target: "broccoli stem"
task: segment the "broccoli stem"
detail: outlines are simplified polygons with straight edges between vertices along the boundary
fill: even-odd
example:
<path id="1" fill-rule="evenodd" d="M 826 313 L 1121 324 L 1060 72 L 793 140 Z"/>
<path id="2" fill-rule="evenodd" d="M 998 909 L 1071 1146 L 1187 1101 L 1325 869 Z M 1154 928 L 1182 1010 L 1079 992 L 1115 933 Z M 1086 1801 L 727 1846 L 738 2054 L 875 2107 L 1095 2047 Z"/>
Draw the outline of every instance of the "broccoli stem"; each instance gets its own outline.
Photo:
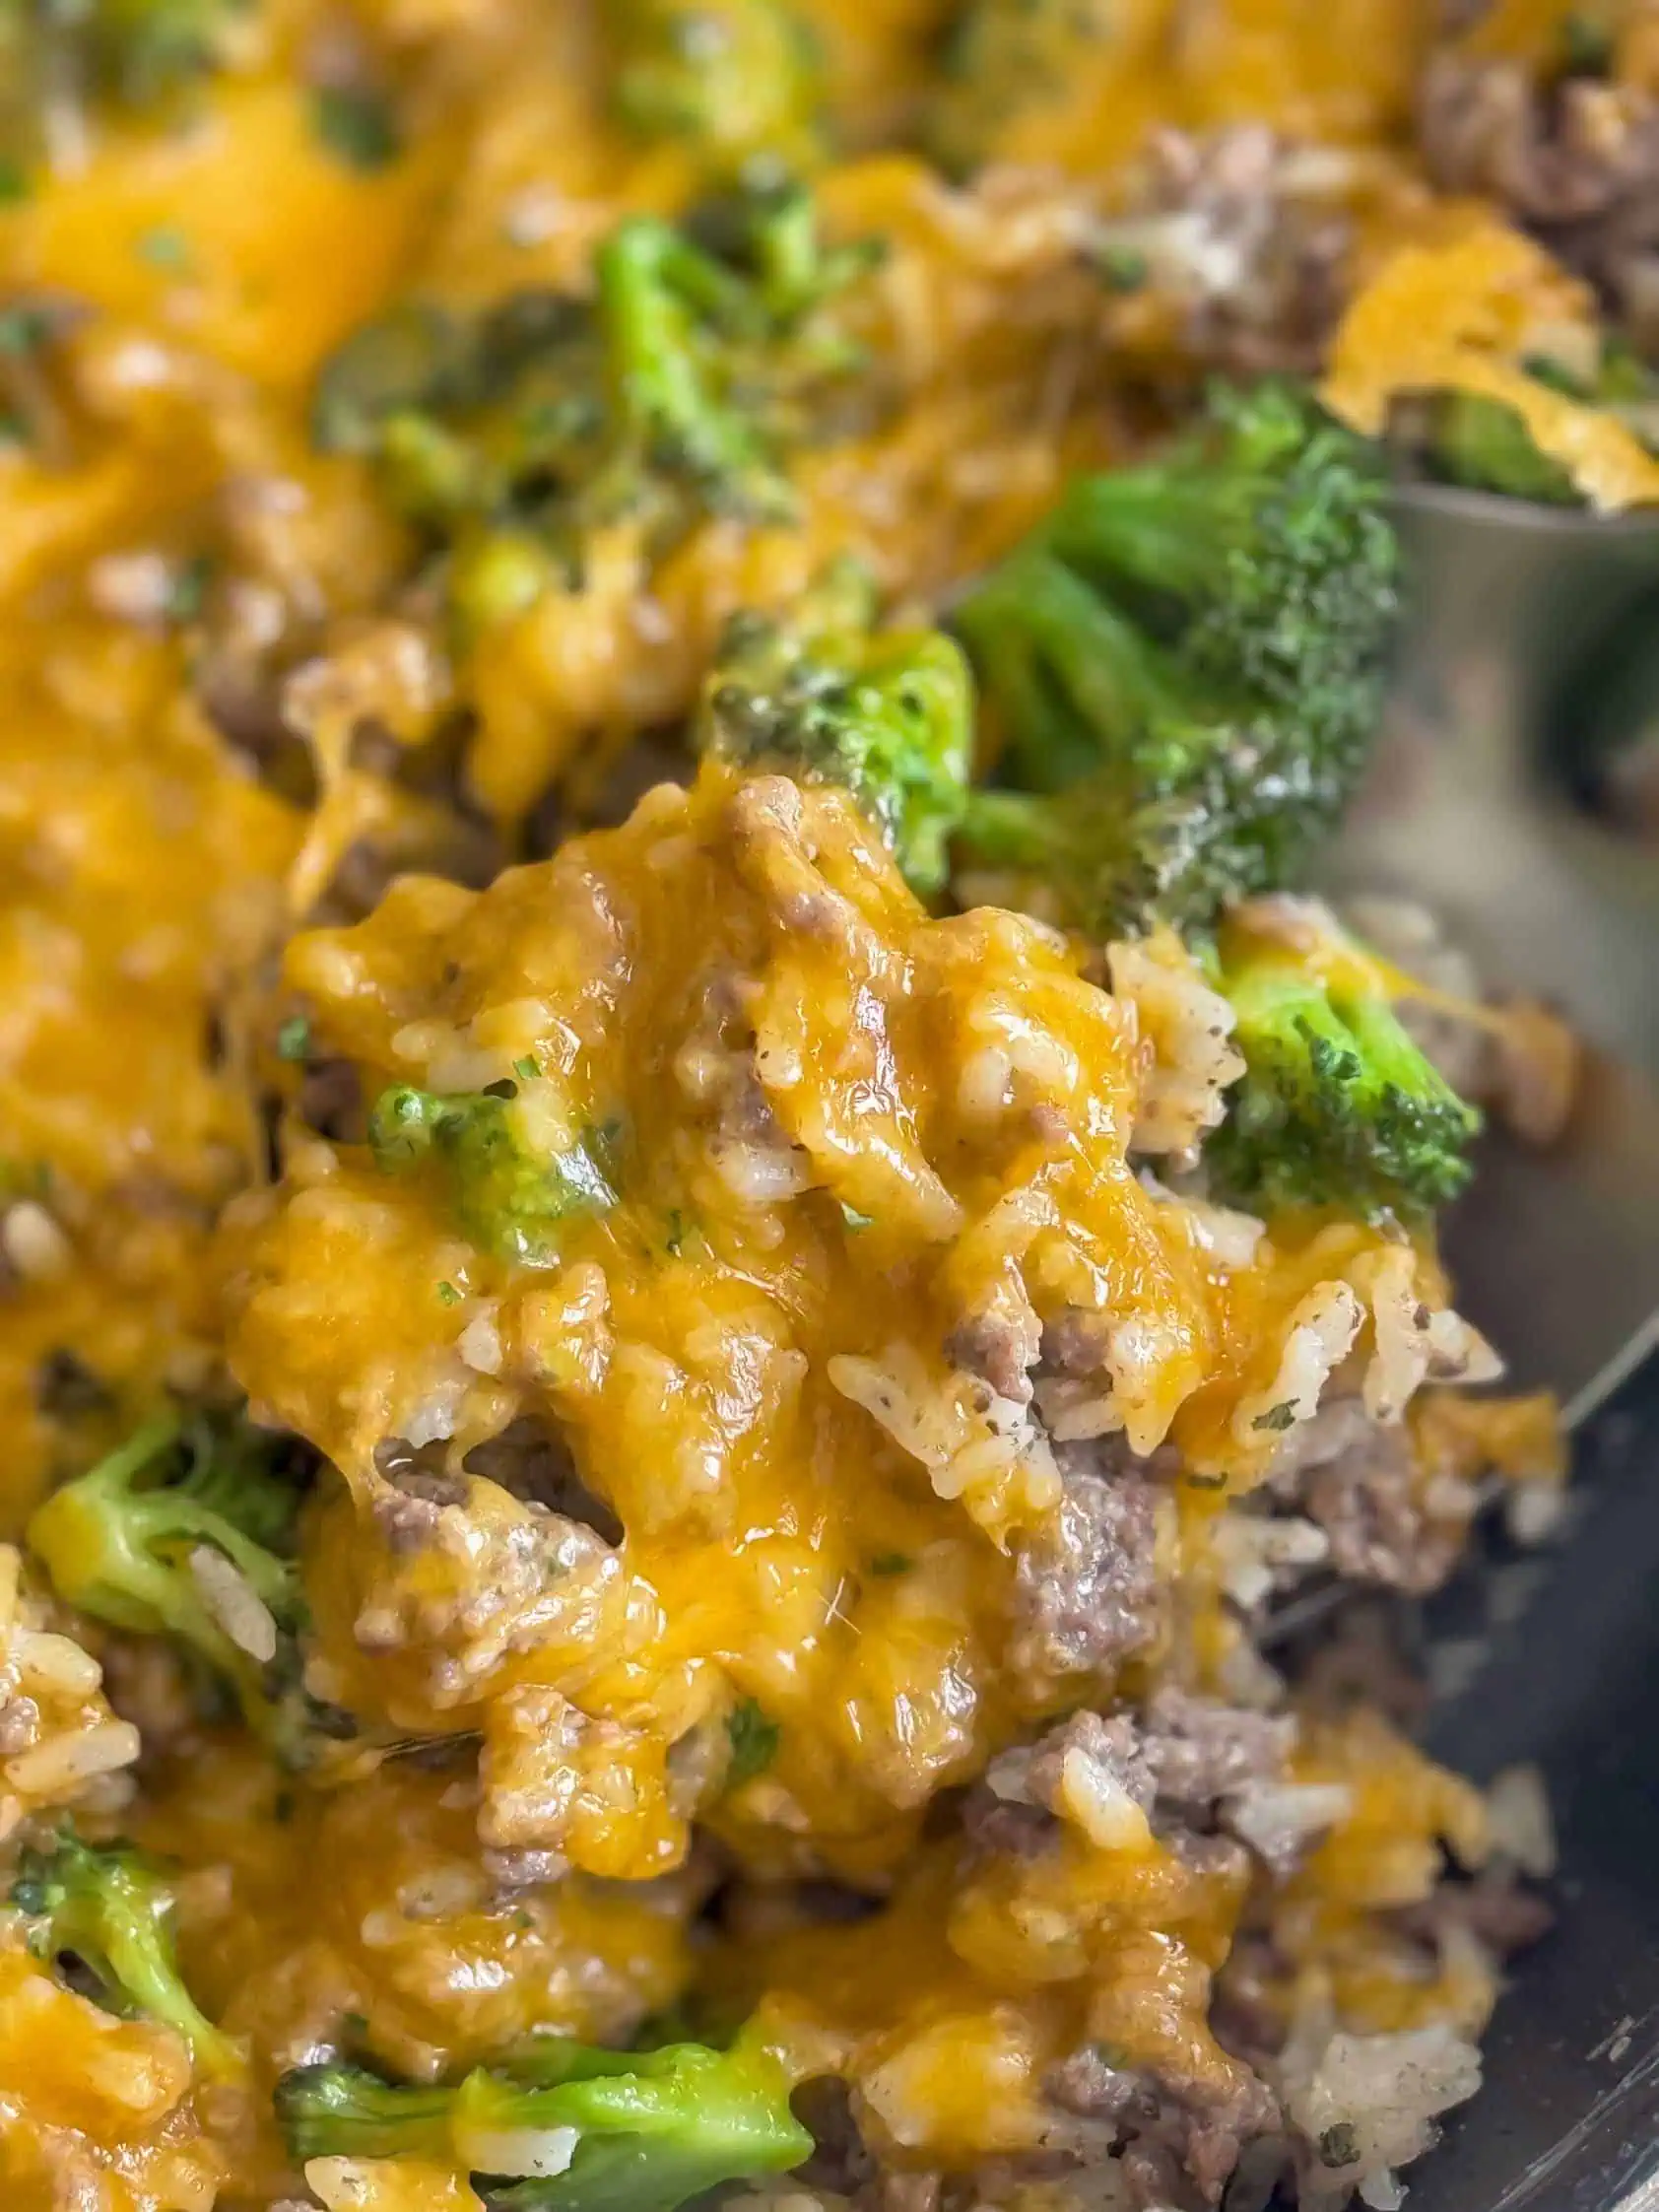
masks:
<path id="1" fill-rule="evenodd" d="M 1053 792 L 1096 769 L 1146 725 L 1177 708 L 1177 694 L 1155 646 L 1078 573 L 1040 545 L 1015 555 L 961 604 L 956 615 L 957 626 L 984 678 L 987 691 L 1002 708 L 1006 764 L 1011 774 L 1026 788 Z"/>
<path id="2" fill-rule="evenodd" d="M 1294 883 L 1314 844 L 1334 824 L 1357 777 L 1380 709 L 1386 658 L 1398 611 L 1398 548 L 1384 513 L 1376 453 L 1292 389 L 1265 384 L 1243 394 L 1218 393 L 1201 432 L 1164 460 L 1073 483 L 1054 511 L 955 612 L 1001 738 L 998 778 L 1025 793 L 1055 795 L 1054 815 L 968 804 L 962 834 L 970 846 L 1036 867 L 1083 925 L 1133 933 L 1161 920 L 1209 929 L 1229 902 Z"/>
<path id="3" fill-rule="evenodd" d="M 769 2053 L 742 2038 L 729 2052 L 687 2044 L 642 2053 L 608 2051 L 549 2037 L 521 2048 L 499 2067 L 476 2070 L 453 2089 L 399 2088 L 342 2064 L 304 2067 L 287 2074 L 277 2088 L 276 2111 L 297 2163 L 323 2156 L 450 2158 L 476 2174 L 503 2177 L 485 2185 L 490 2205 L 521 2212 L 668 2212 L 716 2185 L 789 2168 L 810 2155 L 813 2140 L 789 2111 L 789 2080 Z"/>
<path id="4" fill-rule="evenodd" d="M 1028 794 L 993 788 L 976 788 L 968 794 L 960 833 L 961 840 L 977 859 L 1000 866 L 1037 871 L 1049 868 L 1056 858 L 1056 841 L 1052 811 L 1045 802 L 1035 801 Z"/>
<path id="5" fill-rule="evenodd" d="M 66 1605 L 129 1633 L 166 1637 L 191 1653 L 233 1689 L 248 1723 L 282 1759 L 299 1766 L 308 1758 L 309 1724 L 322 1717 L 301 1691 L 299 1641 L 306 1614 L 299 1568 L 286 1554 L 293 1544 L 300 1496 L 258 1457 L 271 1447 L 245 1432 L 166 1417 L 149 1423 L 116 1451 L 43 1500 L 28 1523 L 27 1541 Z M 250 1621 L 247 1642 L 234 1641 L 209 1599 L 212 1587 L 198 1571 L 197 1554 L 207 1552 L 230 1564 L 268 1618 Z"/>
<path id="6" fill-rule="evenodd" d="M 735 335 L 759 336 L 751 292 L 736 275 L 690 243 L 676 228 L 653 217 L 626 220 L 601 247 L 597 260 L 599 308 L 617 421 L 645 463 L 690 478 L 713 508 L 763 520 L 787 520 L 795 505 L 787 482 L 768 465 L 759 438 L 738 411 L 721 403 L 711 387 L 698 331 L 699 318 Z"/>
<path id="7" fill-rule="evenodd" d="M 187 2044 L 194 2062 L 207 2073 L 226 2076 L 243 2063 L 237 2044 L 210 2022 L 194 2002 L 179 1974 L 171 1938 L 172 1895 L 157 1865 L 126 1845 L 92 1846 L 66 1828 L 48 1850 L 24 1849 L 11 1895 L 13 1906 L 31 1917 L 30 1946 L 42 1957 L 73 1956 L 100 1985 L 100 2000 L 109 2011 L 146 2016 L 173 2029 Z"/>
<path id="8" fill-rule="evenodd" d="M 1218 585 L 1232 548 L 1247 530 L 1266 488 L 1257 478 L 1152 468 L 1097 475 L 1072 484 L 1054 515 L 1048 538 L 1057 556 L 1087 575 L 1185 604 Z"/>

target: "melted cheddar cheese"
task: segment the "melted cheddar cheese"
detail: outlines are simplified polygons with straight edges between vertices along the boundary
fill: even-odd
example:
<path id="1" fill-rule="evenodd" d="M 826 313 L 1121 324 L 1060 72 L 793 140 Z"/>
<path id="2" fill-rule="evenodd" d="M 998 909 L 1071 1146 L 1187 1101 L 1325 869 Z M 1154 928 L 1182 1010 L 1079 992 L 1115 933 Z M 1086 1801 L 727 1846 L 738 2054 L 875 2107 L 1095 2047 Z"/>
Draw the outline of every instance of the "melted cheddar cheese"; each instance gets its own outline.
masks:
<path id="1" fill-rule="evenodd" d="M 1010 1565 L 1059 1508 L 1060 1481 L 1042 1429 L 950 1351 L 984 1328 L 1031 1342 L 1063 1316 L 1103 1330 L 1095 1396 L 1057 1410 L 1058 1436 L 1118 1433 L 1142 1455 L 1174 1434 L 1195 1479 L 1249 1487 L 1268 1463 L 1304 1333 L 1334 1308 L 1347 1334 L 1332 1353 L 1377 1370 L 1390 1355 L 1390 1296 L 1444 1303 L 1433 1261 L 1362 1228 L 1294 1229 L 1223 1266 L 1188 1209 L 1146 1191 L 1126 1153 L 1151 1068 L 1136 1008 L 1081 978 L 1076 951 L 1039 925 L 988 910 L 937 922 L 916 904 L 848 799 L 707 768 L 694 792 L 655 791 L 623 830 L 581 840 L 479 894 L 409 878 L 357 929 L 298 938 L 287 961 L 322 1050 L 348 1057 L 367 1098 L 404 1081 L 440 1093 L 506 1085 L 520 1142 L 576 1156 L 603 1131 L 607 1199 L 573 1208 L 551 1252 L 524 1266 L 471 1237 L 443 1172 L 393 1178 L 358 1148 L 301 1143 L 276 1198 L 238 1201 L 227 1217 L 229 1362 L 262 1417 L 308 1436 L 347 1478 L 316 1518 L 310 1582 L 321 1641 L 312 1675 L 322 1695 L 397 1730 L 483 1729 L 487 1842 L 559 1847 L 596 1874 L 642 1876 L 680 1859 L 688 1831 L 672 1800 L 669 1750 L 753 1699 L 781 1730 L 776 1761 L 717 1822 L 785 1856 L 798 1838 L 864 1873 L 893 1862 L 936 1789 L 969 1776 L 1060 1687 L 1018 1663 Z M 576 1477 L 627 1531 L 619 1551 L 572 1529 L 557 1570 L 515 1578 L 505 1562 L 539 1537 L 532 1511 L 467 1469 L 472 1449 L 524 1424 L 572 1457 Z M 427 1536 L 407 1535 L 387 1468 L 439 1441 L 454 1493 Z M 536 1777 L 536 1744 L 588 1773 L 570 1804 Z"/>
<path id="2" fill-rule="evenodd" d="M 1524 368 L 1528 356 L 1564 354 L 1593 364 L 1600 340 L 1593 297 L 1543 250 L 1478 207 L 1442 213 L 1435 237 L 1398 246 L 1355 299 L 1333 342 L 1323 392 L 1331 410 L 1367 435 L 1383 431 L 1394 399 L 1449 389 L 1476 394 L 1514 410 L 1541 453 L 1560 462 L 1591 504 L 1603 510 L 1649 504 L 1659 496 L 1659 463 L 1626 425 L 1608 413 L 1552 389 Z"/>
<path id="3" fill-rule="evenodd" d="M 789 610 L 835 556 L 856 555 L 892 605 L 937 609 L 1051 506 L 1070 475 L 1126 455 L 1181 407 L 1196 360 L 1167 298 L 1112 294 L 1099 229 L 1133 206 L 1151 134 L 1263 123 L 1311 164 L 1316 207 L 1345 228 L 1326 401 L 1372 432 L 1399 394 L 1451 386 L 1505 400 L 1601 507 L 1654 498 L 1656 465 L 1626 429 L 1522 373 L 1541 339 L 1597 335 L 1589 294 L 1490 209 L 1433 206 L 1408 142 L 1414 87 L 1435 34 L 1421 0 L 1152 0 L 1063 12 L 1093 35 L 970 89 L 948 77 L 948 0 L 799 0 L 820 108 L 789 138 L 830 244 L 885 244 L 846 305 L 866 398 L 788 455 L 789 520 L 703 511 L 668 545 L 612 513 L 548 586 L 477 623 L 457 616 L 459 557 L 361 452 L 323 449 L 317 380 L 354 332 L 409 307 L 462 320 L 538 291 L 590 299 L 598 246 L 628 215 L 684 216 L 733 183 L 706 148 L 632 128 L 611 96 L 606 0 L 246 0 L 215 66 L 152 112 L 77 83 L 14 163 L 0 89 L 0 1893 L 61 1821 L 158 1855 L 183 1978 L 236 2054 L 216 2077 L 166 2026 L 101 2009 L 0 1902 L 0 2196 L 9 2212 L 485 2212 L 488 2190 L 445 2157 L 291 2159 L 272 2097 L 289 2068 L 341 2057 L 432 2085 L 553 2035 L 629 2049 L 688 2004 L 727 2027 L 747 2012 L 788 2083 L 841 2082 L 867 2146 L 894 2174 L 931 2175 L 1055 2149 L 1054 2070 L 1091 2049 L 1220 2110 L 1253 2078 L 1214 2032 L 1216 1991 L 1267 1927 L 1280 2031 L 1321 2006 L 1357 2036 L 1484 2022 L 1496 1971 L 1467 1947 L 1427 1961 L 1397 1917 L 1489 1848 L 1480 1798 L 1367 1714 L 1301 1713 L 1281 1785 L 1320 1811 L 1289 1879 L 1140 1805 L 1024 1800 L 1034 1847 L 979 1844 L 961 1808 L 1078 1708 L 1138 1709 L 1159 1692 L 1272 1704 L 1251 1635 L 1273 1542 L 1321 1558 L 1287 1445 L 1336 1403 L 1387 1435 L 1397 1514 L 1454 1551 L 1484 1475 L 1559 1479 L 1553 1408 L 1419 1387 L 1491 1378 L 1493 1357 L 1456 1312 L 1431 1239 L 1386 1222 L 1231 1214 L 1183 1174 L 1239 1068 L 1202 964 L 1172 937 L 1087 947 L 1021 911 L 924 909 L 849 796 L 705 766 L 689 787 L 655 778 L 736 610 Z M 241 1406 L 305 1452 L 297 1699 L 316 1728 L 291 1772 L 160 1639 L 66 1614 L 17 1543 L 43 1492 L 96 1463 L 158 1407 Z M 378 1099 L 478 1100 L 495 1148 L 469 1189 L 463 1154 L 368 1142 Z M 1530 1 L 1494 10 L 1472 43 L 1540 60 L 1556 29 Z M 1133 1497 L 1133 1527 L 1078 1530 L 1088 1486 Z M 1201 292 L 1238 264 L 1187 209 Z M 274 1666 L 221 1575 L 216 1619 Z M 1622 33 L 1621 70 L 1642 81 L 1652 27 Z"/>

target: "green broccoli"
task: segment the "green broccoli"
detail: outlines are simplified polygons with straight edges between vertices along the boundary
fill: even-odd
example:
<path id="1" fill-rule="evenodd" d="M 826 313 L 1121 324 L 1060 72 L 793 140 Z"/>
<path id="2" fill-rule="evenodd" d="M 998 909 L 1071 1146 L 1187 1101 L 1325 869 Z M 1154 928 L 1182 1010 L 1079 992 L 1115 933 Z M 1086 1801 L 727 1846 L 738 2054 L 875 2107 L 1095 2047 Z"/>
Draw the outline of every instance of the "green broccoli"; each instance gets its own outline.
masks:
<path id="1" fill-rule="evenodd" d="M 34 1510 L 26 1537 L 63 1602 L 118 1630 L 167 1637 L 232 1689 L 250 1725 L 291 1763 L 303 1763 L 307 1729 L 339 1733 L 339 1724 L 305 1700 L 299 1681 L 299 1642 L 306 1614 L 294 1549 L 300 1493 L 277 1468 L 286 1446 L 240 1424 L 192 1422 L 168 1415 L 151 1422 L 88 1472 L 57 1489 Z"/>
<path id="2" fill-rule="evenodd" d="M 775 523 L 796 511 L 786 465 L 790 452 L 826 431 L 828 400 L 861 369 L 865 356 L 832 309 L 876 258 L 871 240 L 831 249 L 821 239 L 811 197 L 796 188 L 751 188 L 711 202 L 684 225 L 639 215 L 620 223 L 598 248 L 592 301 L 538 290 L 514 294 L 468 321 L 427 304 L 407 304 L 356 333 L 326 366 L 315 394 L 312 431 L 324 448 L 362 452 L 377 461 L 395 505 L 455 554 L 451 587 L 464 625 L 474 628 L 524 604 L 557 575 L 579 581 L 587 534 L 610 521 L 635 520 L 654 554 L 665 552 L 707 514 Z"/>
<path id="3" fill-rule="evenodd" d="M 1390 434 L 1425 476 L 1462 488 L 1556 506 L 1582 506 L 1587 503 L 1568 467 L 1538 447 L 1518 409 L 1487 395 L 1452 389 L 1411 397 L 1396 408 Z M 1527 374 L 1548 390 L 1615 417 L 1651 449 L 1659 442 L 1659 375 L 1625 344 L 1611 340 L 1603 349 L 1593 374 L 1586 376 L 1549 356 L 1531 356 L 1521 365 Z"/>
<path id="4" fill-rule="evenodd" d="M 1130 763 L 1090 772 L 1062 791 L 1036 794 L 984 786 L 969 792 L 957 832 L 959 854 L 978 865 L 1006 872 L 1029 885 L 1040 911 L 1051 903 L 1059 918 L 1100 942 L 1135 933 L 1161 918 L 1181 931 L 1207 931 L 1246 877 L 1272 876 L 1284 822 L 1274 779 L 1254 777 L 1249 745 L 1219 744 L 1214 727 L 1169 721 L 1148 730 Z"/>
<path id="5" fill-rule="evenodd" d="M 1228 1118 L 1205 1146 L 1205 1162 L 1218 1191 L 1255 1210 L 1328 1206 L 1371 1216 L 1421 1217 L 1457 1196 L 1470 1177 L 1466 1149 L 1480 1126 L 1480 1114 L 1458 1098 L 1398 1021 L 1379 971 L 1359 948 L 1333 937 L 1310 956 L 1273 938 L 1232 930 L 1223 935 L 1220 984 L 1235 1012 L 1234 1040 L 1247 1071 L 1229 1094 Z"/>
<path id="6" fill-rule="evenodd" d="M 152 108 L 222 64 L 239 22 L 248 14 L 248 0 L 95 0 L 91 8 L 67 9 L 47 3 L 39 12 L 63 21 L 77 15 L 89 25 L 96 80 L 127 107 Z"/>
<path id="7" fill-rule="evenodd" d="M 1075 921 L 1106 933 L 1137 930 L 1161 917 L 1188 927 L 1208 927 L 1228 901 L 1293 882 L 1343 810 L 1376 726 L 1398 608 L 1398 553 L 1376 452 L 1288 387 L 1265 384 L 1246 394 L 1218 393 L 1201 434 L 1160 463 L 1080 480 L 1040 527 L 960 604 L 954 617 L 1004 734 L 1001 778 L 1014 790 L 973 794 L 960 836 L 968 856 L 1042 872 Z"/>
<path id="8" fill-rule="evenodd" d="M 705 691 L 698 735 L 700 748 L 744 767 L 776 766 L 803 778 L 846 784 L 872 815 L 914 890 L 926 897 L 942 889 L 948 872 L 948 841 L 962 811 L 972 755 L 971 677 L 959 646 L 938 631 L 875 631 L 876 593 L 864 571 L 851 562 L 835 565 L 786 621 L 745 613 L 730 622 Z"/>
<path id="9" fill-rule="evenodd" d="M 1466 489 L 1551 505 L 1579 506 L 1585 503 L 1568 468 L 1540 449 L 1517 409 L 1484 394 L 1450 389 L 1426 400 L 1414 418 L 1421 427 L 1413 433 L 1425 471 L 1435 480 Z"/>
<path id="10" fill-rule="evenodd" d="M 759 154 L 796 164 L 817 152 L 818 111 L 823 90 L 822 58 L 811 27 L 779 0 L 613 0 L 605 15 L 612 69 L 612 102 L 623 123 L 642 137 L 683 139 L 700 148 L 717 162 L 734 168 Z"/>
<path id="11" fill-rule="evenodd" d="M 741 403 L 743 355 L 772 334 L 763 303 L 751 284 L 701 248 L 681 229 L 655 217 L 628 218 L 600 248 L 597 260 L 599 314 L 605 344 L 611 418 L 620 435 L 619 449 L 609 460 L 600 501 L 626 512 L 635 496 L 616 484 L 618 475 L 651 471 L 688 488 L 704 510 L 762 521 L 787 520 L 793 511 L 793 496 L 777 465 L 761 420 Z"/>
<path id="12" fill-rule="evenodd" d="M 593 1143 L 577 1142 L 544 1158 L 525 1127 L 516 1083 L 506 1081 L 482 1093 L 441 1096 L 401 1085 L 382 1092 L 369 1115 L 368 1138 L 376 1164 L 386 1173 L 404 1172 L 427 1160 L 440 1164 L 457 1219 L 474 1242 L 501 1259 L 531 1266 L 551 1265 L 558 1257 L 560 1228 L 577 1210 L 604 1210 L 616 1201 Z"/>
<path id="13" fill-rule="evenodd" d="M 1002 133 L 1021 112 L 1058 101 L 1118 31 L 1114 0 L 959 0 L 945 33 L 938 83 L 923 115 L 923 139 L 930 156 L 951 175 L 964 175 L 995 156 Z"/>
<path id="14" fill-rule="evenodd" d="M 47 1849 L 23 1848 L 9 1902 L 29 1919 L 28 1942 L 36 1956 L 54 1961 L 67 1956 L 80 1964 L 80 1987 L 90 1978 L 98 2004 L 123 2017 L 146 2016 L 174 2030 L 189 2046 L 193 2061 L 207 2073 L 224 2075 L 242 2063 L 235 2044 L 203 2015 L 181 1980 L 170 1932 L 174 1900 L 160 1866 L 124 1843 L 98 1847 L 83 1842 L 66 1826 Z"/>
<path id="15" fill-rule="evenodd" d="M 0 158 L 20 173 L 49 157 L 48 118 L 91 101 L 105 101 L 132 115 L 166 119 L 180 97 L 225 60 L 249 0 L 0 0 Z"/>
<path id="16" fill-rule="evenodd" d="M 813 2138 L 790 2112 L 788 2080 L 774 2058 L 743 2038 L 726 2053 L 693 2043 L 642 2052 L 617 2052 L 544 2036 L 496 2069 L 474 2071 L 455 2088 L 395 2087 L 348 2065 L 320 2064 L 290 2071 L 277 2086 L 276 2109 L 295 2162 L 335 2155 L 371 2159 L 405 2155 L 454 2159 L 485 2178 L 480 2183 L 491 2212 L 669 2212 L 719 2184 L 792 2168 L 812 2154 Z"/>

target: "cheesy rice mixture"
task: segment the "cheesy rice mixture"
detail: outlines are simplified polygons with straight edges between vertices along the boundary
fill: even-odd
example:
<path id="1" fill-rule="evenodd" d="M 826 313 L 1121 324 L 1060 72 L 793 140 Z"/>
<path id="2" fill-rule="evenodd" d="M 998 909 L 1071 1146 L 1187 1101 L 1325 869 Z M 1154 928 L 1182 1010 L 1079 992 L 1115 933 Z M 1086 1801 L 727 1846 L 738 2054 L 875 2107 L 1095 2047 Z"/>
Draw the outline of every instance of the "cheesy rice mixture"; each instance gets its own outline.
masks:
<path id="1" fill-rule="evenodd" d="M 1552 1404 L 1500 1393 L 1500 1357 L 1458 1312 L 1434 1240 L 1482 1112 L 1547 1140 L 1570 1110 L 1571 1042 L 1541 1007 L 1490 1004 L 1418 916 L 1333 912 L 1307 875 L 1362 772 L 1408 590 L 1388 515 L 1400 475 L 1609 510 L 1659 499 L 1659 10 L 1633 0 L 0 0 L 0 2203 L 21 2212 L 669 2212 L 709 2192 L 760 2212 L 1197 2212 L 1210 2205 L 1394 2208 L 1442 2112 L 1471 2097 L 1504 1958 L 1540 1932 L 1548 1823 L 1524 1776 L 1483 1792 L 1417 1751 L 1394 1612 L 1449 1575 L 1484 1503 L 1540 1526 L 1564 1471 Z M 1287 1602 L 1318 1592 L 1320 1633 L 1280 1635 Z"/>

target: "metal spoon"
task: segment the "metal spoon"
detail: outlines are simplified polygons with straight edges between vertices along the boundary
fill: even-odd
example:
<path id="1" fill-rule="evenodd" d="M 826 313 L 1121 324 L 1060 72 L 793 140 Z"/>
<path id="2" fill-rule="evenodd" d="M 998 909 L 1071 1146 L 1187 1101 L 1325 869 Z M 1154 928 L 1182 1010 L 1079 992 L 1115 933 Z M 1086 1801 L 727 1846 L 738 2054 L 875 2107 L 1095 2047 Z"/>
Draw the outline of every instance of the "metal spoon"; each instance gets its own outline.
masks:
<path id="1" fill-rule="evenodd" d="M 1658 719 L 1659 522 L 1613 519 L 1420 488 L 1401 500 L 1419 602 L 1376 774 L 1337 853 L 1331 887 L 1406 895 L 1435 911 L 1495 986 L 1551 1000 L 1571 1018 L 1590 1049 L 1584 1095 L 1564 1139 L 1544 1154 L 1495 1140 L 1447 1236 L 1461 1304 L 1505 1351 L 1516 1383 L 1554 1385 L 1577 1428 L 1581 1507 L 1555 1558 L 1462 1578 L 1435 1606 L 1430 1639 L 1477 1655 L 1460 1688 L 1431 1716 L 1430 1748 L 1482 1777 L 1514 1761 L 1542 1762 L 1560 1828 L 1562 1928 L 1518 1970 L 1486 2046 L 1488 2091 L 1453 2121 L 1447 2143 L 1409 2175 L 1412 2212 L 1659 2212 L 1659 1910 L 1652 1871 L 1659 1862 L 1659 1623 L 1651 1598 L 1659 1563 L 1659 1485 L 1651 1480 L 1659 1403 L 1659 841 L 1613 818 L 1602 803 L 1621 781 L 1607 771 Z"/>
<path id="2" fill-rule="evenodd" d="M 1603 665 L 1611 642 L 1627 653 L 1637 611 L 1648 602 L 1659 635 L 1659 521 L 1613 518 L 1419 486 L 1401 495 L 1401 524 L 1414 570 L 1416 605 L 1377 768 L 1330 863 L 1334 888 L 1407 896 L 1433 910 L 1494 987 L 1544 999 L 1567 1014 L 1590 1049 L 1583 1093 L 1566 1137 L 1543 1154 L 1493 1139 L 1473 1191 L 1449 1224 L 1448 1247 L 1465 1307 L 1504 1351 L 1516 1381 L 1557 1387 L 1577 1422 L 1659 1341 L 1659 847 L 1587 805 L 1589 751 L 1602 764 L 1620 748 L 1609 714 L 1640 724 L 1643 704 Z M 1659 694 L 1645 702 L 1649 728 Z"/>

